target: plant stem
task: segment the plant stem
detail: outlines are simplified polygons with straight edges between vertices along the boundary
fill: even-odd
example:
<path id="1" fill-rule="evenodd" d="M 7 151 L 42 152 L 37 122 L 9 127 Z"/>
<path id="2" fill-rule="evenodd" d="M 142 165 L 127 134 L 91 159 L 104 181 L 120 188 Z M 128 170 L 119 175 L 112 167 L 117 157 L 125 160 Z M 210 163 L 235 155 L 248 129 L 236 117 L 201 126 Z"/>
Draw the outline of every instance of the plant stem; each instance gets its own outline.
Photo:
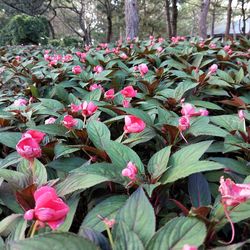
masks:
<path id="1" fill-rule="evenodd" d="M 34 159 L 29 161 L 29 166 L 32 172 L 32 184 L 35 183 L 35 168 Z"/>
<path id="2" fill-rule="evenodd" d="M 37 228 L 39 222 L 38 221 L 37 219 L 36 222 L 33 224 L 32 229 L 30 236 L 31 239 L 34 235 Z"/>
<path id="3" fill-rule="evenodd" d="M 114 243 L 110 229 L 108 226 L 109 225 L 106 225 L 106 229 L 110 243 L 111 247 L 111 249 L 114 249 Z"/>

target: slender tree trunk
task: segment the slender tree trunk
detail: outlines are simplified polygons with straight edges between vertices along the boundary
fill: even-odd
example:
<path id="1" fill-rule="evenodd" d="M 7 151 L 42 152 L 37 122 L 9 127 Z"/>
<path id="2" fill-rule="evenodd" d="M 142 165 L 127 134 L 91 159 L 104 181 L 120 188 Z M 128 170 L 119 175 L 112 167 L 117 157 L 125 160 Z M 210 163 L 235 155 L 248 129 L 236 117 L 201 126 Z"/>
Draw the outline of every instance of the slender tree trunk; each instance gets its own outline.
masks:
<path id="1" fill-rule="evenodd" d="M 211 31 L 211 37 L 215 36 L 214 35 L 215 22 L 216 14 L 216 7 L 214 4 L 212 11 L 212 16 Z"/>
<path id="2" fill-rule="evenodd" d="M 241 3 L 241 10 L 243 22 L 242 30 L 241 30 L 243 35 L 247 34 L 246 33 L 246 22 L 247 18 L 246 17 L 244 5 L 245 5 L 245 0 L 242 0 Z"/>
<path id="3" fill-rule="evenodd" d="M 48 23 L 51 35 L 52 39 L 55 39 L 55 31 L 53 26 L 51 22 L 52 21 L 48 21 Z"/>
<path id="4" fill-rule="evenodd" d="M 138 11 L 137 0 L 125 0 L 125 13 L 126 31 L 126 35 L 127 39 L 128 37 L 132 39 L 138 36 L 139 26 L 139 20 Z"/>
<path id="5" fill-rule="evenodd" d="M 170 9 L 170 5 L 169 0 L 165 0 L 165 4 L 166 18 L 167 24 L 166 26 L 169 39 L 170 38 L 172 37 L 172 29 L 171 24 Z"/>
<path id="6" fill-rule="evenodd" d="M 176 36 L 177 34 L 177 25 L 178 15 L 177 0 L 172 0 L 172 36 Z"/>
<path id="7" fill-rule="evenodd" d="M 202 0 L 201 9 L 199 20 L 199 33 L 200 37 L 202 37 L 204 39 L 208 38 L 207 37 L 207 17 L 209 9 L 210 1 L 211 0 Z"/>
<path id="8" fill-rule="evenodd" d="M 107 39 L 107 43 L 110 43 L 112 38 L 113 33 L 112 29 L 113 27 L 112 22 L 112 18 L 109 14 L 107 17 L 108 25 Z"/>
<path id="9" fill-rule="evenodd" d="M 228 38 L 230 34 L 231 19 L 232 15 L 232 0 L 230 0 L 228 1 L 227 14 L 227 20 L 225 34 L 225 38 Z"/>

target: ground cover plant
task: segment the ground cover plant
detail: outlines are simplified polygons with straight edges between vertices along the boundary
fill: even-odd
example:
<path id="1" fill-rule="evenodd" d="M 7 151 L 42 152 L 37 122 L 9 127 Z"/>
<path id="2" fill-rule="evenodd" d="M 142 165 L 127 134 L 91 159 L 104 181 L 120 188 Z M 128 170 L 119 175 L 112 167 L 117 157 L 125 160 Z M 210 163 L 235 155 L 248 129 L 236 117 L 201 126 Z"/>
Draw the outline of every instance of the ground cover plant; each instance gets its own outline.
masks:
<path id="1" fill-rule="evenodd" d="M 106 44 L 78 49 L 43 48 L 35 46 L 1 47 L 0 76 L 0 145 L 1 149 L 0 170 L 0 246 L 6 249 L 144 249 L 150 250 L 183 249 L 228 249 L 240 249 L 249 243 L 250 193 L 250 129 L 249 125 L 250 85 L 250 41 L 243 38 L 222 43 L 220 39 L 202 41 L 178 37 L 169 42 L 161 38 L 150 37 L 147 41 L 129 40 L 112 45 Z"/>

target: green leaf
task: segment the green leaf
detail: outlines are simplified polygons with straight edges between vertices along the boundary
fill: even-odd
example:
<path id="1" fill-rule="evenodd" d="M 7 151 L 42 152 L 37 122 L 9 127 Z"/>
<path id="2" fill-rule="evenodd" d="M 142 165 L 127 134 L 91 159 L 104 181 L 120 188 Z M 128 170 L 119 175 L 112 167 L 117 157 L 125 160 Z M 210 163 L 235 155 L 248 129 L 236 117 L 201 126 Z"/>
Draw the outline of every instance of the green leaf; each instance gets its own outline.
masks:
<path id="1" fill-rule="evenodd" d="M 0 169 L 0 178 L 2 178 L 10 184 L 17 188 L 24 188 L 28 182 L 28 176 L 20 172 L 14 171 L 15 170 L 4 169 Z"/>
<path id="2" fill-rule="evenodd" d="M 175 167 L 175 166 L 186 165 L 193 163 L 198 161 L 201 157 L 207 150 L 212 143 L 212 141 L 204 141 L 202 142 L 201 142 L 186 146 L 181 149 L 175 153 L 170 157 L 170 160 L 169 165 Z"/>
<path id="3" fill-rule="evenodd" d="M 5 237 L 9 235 L 18 222 L 23 216 L 22 214 L 13 214 L 11 215 L 10 215 L 6 217 L 2 220 L 0 222 L 0 235 Z"/>
<path id="4" fill-rule="evenodd" d="M 111 79 L 106 77 L 113 71 L 111 70 L 103 70 L 103 71 L 99 73 L 94 75 L 94 81 L 111 81 L 109 80 Z"/>
<path id="5" fill-rule="evenodd" d="M 121 221 L 125 223 L 128 227 L 131 230 L 135 232 L 143 243 L 146 244 L 153 235 L 155 231 L 155 223 L 156 223 L 155 219 L 154 210 L 152 206 L 148 200 L 142 188 L 138 188 L 131 196 L 126 202 L 124 206 L 122 207 L 117 216 L 117 221 Z"/>
<path id="6" fill-rule="evenodd" d="M 186 92 L 191 89 L 195 88 L 198 84 L 199 83 L 194 83 L 190 81 L 187 80 L 187 81 L 180 82 L 176 88 L 174 92 L 174 97 L 178 102 Z"/>
<path id="7" fill-rule="evenodd" d="M 180 165 L 175 165 L 169 168 L 163 175 L 160 180 L 160 181 L 162 184 L 171 183 L 175 181 L 183 178 L 195 173 L 207 171 L 217 170 L 220 169 L 224 169 L 224 165 L 215 162 L 209 161 L 195 161 L 197 162 L 189 163 L 184 163 Z"/>
<path id="8" fill-rule="evenodd" d="M 180 218 L 175 218 L 170 221 L 155 234 L 148 244 L 146 248 L 148 250 L 164 250 L 168 249 L 175 250 L 181 250 L 185 244 L 187 244 L 198 247 L 202 244 L 205 239 L 206 235 L 206 227 L 204 223 L 195 218 L 183 217 L 178 217 Z"/>
<path id="9" fill-rule="evenodd" d="M 0 168 L 6 168 L 11 165 L 18 163 L 22 158 L 21 157 L 17 152 L 12 152 L 14 153 L 11 153 L 8 155 L 3 159 L 1 159 L 0 164 Z"/>
<path id="10" fill-rule="evenodd" d="M 75 191 L 80 190 L 84 190 L 88 188 L 96 185 L 103 182 L 107 181 L 109 180 L 105 177 L 97 175 L 92 174 L 80 173 L 73 173 L 75 174 L 70 174 L 67 178 L 56 186 L 57 191 L 59 196 L 63 196 L 67 194 L 73 193 Z"/>
<path id="11" fill-rule="evenodd" d="M 52 124 L 48 124 L 46 125 L 40 125 L 30 128 L 31 129 L 37 130 L 45 133 L 50 135 L 54 135 L 66 137 L 68 136 L 67 132 L 69 131 L 64 127 L 62 125 Z"/>
<path id="12" fill-rule="evenodd" d="M 87 161 L 82 158 L 78 157 L 69 157 L 67 158 L 62 158 L 49 162 L 47 166 L 54 169 L 60 171 L 65 172 L 67 173 L 80 167 Z"/>
<path id="13" fill-rule="evenodd" d="M 91 120 L 93 121 L 88 122 L 87 127 L 87 132 L 90 139 L 93 143 L 95 146 L 95 147 L 100 149 L 105 150 L 105 143 L 108 139 L 109 142 L 111 136 L 110 132 L 108 128 L 104 123 L 95 120 Z"/>
<path id="14" fill-rule="evenodd" d="M 117 214 L 119 210 L 125 203 L 128 197 L 124 195 L 115 195 L 117 196 L 112 196 L 102 201 L 95 206 L 87 215 L 84 219 L 81 225 L 80 230 L 80 231 L 84 229 L 85 228 L 90 228 L 97 231 L 101 232 L 105 231 L 106 228 L 104 223 L 96 216 L 100 215 L 103 217 L 110 219 L 115 219 Z"/>
<path id="15" fill-rule="evenodd" d="M 54 111 L 56 111 L 64 109 L 64 105 L 58 101 L 53 99 L 39 98 L 40 102 L 41 100 L 42 105 Z"/>
<path id="16" fill-rule="evenodd" d="M 80 198 L 79 195 L 71 197 L 68 201 L 67 199 L 67 205 L 68 205 L 70 209 L 65 220 L 62 225 L 58 228 L 58 231 L 64 232 L 68 232 L 73 222 L 73 221 L 75 214 L 79 201 Z"/>
<path id="17" fill-rule="evenodd" d="M 66 155 L 80 150 L 80 148 L 73 147 L 70 145 L 68 145 L 61 143 L 58 144 L 57 143 L 54 149 L 55 157 L 58 158 L 64 155 Z"/>
<path id="18" fill-rule="evenodd" d="M 114 165 L 122 169 L 126 167 L 128 162 L 130 161 L 134 163 L 137 167 L 140 173 L 144 173 L 144 168 L 143 164 L 138 156 L 135 151 L 126 146 L 114 141 L 110 141 L 106 143 L 106 151 L 112 161 L 113 165 Z"/>
<path id="19" fill-rule="evenodd" d="M 153 155 L 150 159 L 148 163 L 147 169 L 150 174 L 152 179 L 156 179 L 160 176 L 167 170 L 167 166 L 171 151 L 171 146 L 169 146 L 162 149 Z"/>
<path id="20" fill-rule="evenodd" d="M 0 143 L 1 143 L 11 148 L 16 149 L 16 146 L 18 142 L 21 138 L 21 133 L 15 132 L 1 132 L 0 135 Z"/>
<path id="21" fill-rule="evenodd" d="M 223 80 L 229 83 L 234 83 L 234 81 L 232 77 L 226 72 L 221 70 L 217 70 L 217 75 Z"/>
<path id="22" fill-rule="evenodd" d="M 117 226 L 116 224 L 115 230 L 116 234 L 115 233 L 114 244 L 115 245 L 114 250 L 145 250 L 145 249 L 142 242 L 135 232 L 132 231 L 125 223 L 121 222 L 119 222 Z"/>
<path id="23" fill-rule="evenodd" d="M 12 250 L 16 249 L 21 250 L 35 250 L 33 249 L 42 250 L 49 250 L 47 249 L 60 250 L 64 249 L 67 250 L 77 250 L 81 249 L 88 250 L 98 250 L 99 248 L 89 241 L 72 233 L 46 233 L 44 234 L 40 234 L 32 238 L 29 238 L 24 240 L 14 241 L 8 242 L 6 246 L 6 250 Z"/>
<path id="24" fill-rule="evenodd" d="M 32 167 L 34 168 L 34 174 L 33 179 L 34 177 L 34 182 L 39 186 L 41 186 L 47 182 L 47 172 L 45 167 L 39 160 L 35 159 Z M 30 174 L 31 177 L 32 175 L 32 173 L 30 163 L 28 160 L 24 159 L 22 159 L 20 163 L 18 165 L 18 171 L 21 172 L 26 175 Z"/>

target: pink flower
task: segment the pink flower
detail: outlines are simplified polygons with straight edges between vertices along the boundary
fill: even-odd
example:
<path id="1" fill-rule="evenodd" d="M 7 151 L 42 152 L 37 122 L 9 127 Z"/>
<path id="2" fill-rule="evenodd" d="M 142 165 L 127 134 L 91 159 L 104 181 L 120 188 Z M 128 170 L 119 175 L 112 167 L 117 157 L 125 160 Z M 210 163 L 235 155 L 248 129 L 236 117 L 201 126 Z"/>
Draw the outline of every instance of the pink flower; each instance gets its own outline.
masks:
<path id="1" fill-rule="evenodd" d="M 162 52 L 163 48 L 162 47 L 158 47 L 157 50 L 157 52 L 160 52 L 158 53 Z"/>
<path id="2" fill-rule="evenodd" d="M 136 176 L 138 172 L 138 170 L 136 166 L 137 165 L 134 165 L 131 161 L 127 164 L 126 169 L 125 167 L 122 171 L 122 176 L 126 176 L 127 177 L 133 181 L 137 180 L 136 179 Z"/>
<path id="3" fill-rule="evenodd" d="M 62 123 L 67 129 L 71 129 L 75 126 L 77 125 L 77 120 L 75 119 L 70 115 L 66 115 L 63 120 Z"/>
<path id="4" fill-rule="evenodd" d="M 212 43 L 209 45 L 210 48 L 215 49 L 217 47 L 216 44 Z"/>
<path id="5" fill-rule="evenodd" d="M 178 127 L 180 131 L 183 131 L 189 128 L 190 126 L 190 121 L 188 116 L 183 116 L 179 118 L 179 125 Z"/>
<path id="6" fill-rule="evenodd" d="M 204 48 L 205 44 L 205 42 L 201 41 L 199 44 L 200 49 L 201 48 Z"/>
<path id="7" fill-rule="evenodd" d="M 82 108 L 81 104 L 77 105 L 72 103 L 70 106 L 71 108 L 71 112 L 75 113 L 80 111 Z"/>
<path id="8" fill-rule="evenodd" d="M 185 244 L 182 249 L 183 250 L 197 250 L 199 249 L 195 246 L 191 246 L 187 244 Z"/>
<path id="9" fill-rule="evenodd" d="M 199 111 L 199 115 L 202 116 L 208 116 L 209 114 L 208 110 L 204 109 L 200 109 Z"/>
<path id="10" fill-rule="evenodd" d="M 238 113 L 238 117 L 241 119 L 239 120 L 244 120 L 245 119 L 245 115 L 244 110 L 239 110 Z"/>
<path id="11" fill-rule="evenodd" d="M 89 116 L 95 113 L 98 108 L 93 102 L 89 102 L 89 103 L 86 101 L 84 101 L 81 105 L 82 115 L 85 116 Z"/>
<path id="12" fill-rule="evenodd" d="M 103 87 L 99 84 L 95 84 L 97 83 L 93 84 L 89 87 L 90 92 L 91 91 L 95 91 L 93 90 L 99 89 L 103 92 L 104 91 Z"/>
<path id="13" fill-rule="evenodd" d="M 133 86 L 129 86 L 125 87 L 125 88 L 121 90 L 121 94 L 126 98 L 131 98 L 136 96 L 137 92 L 137 90 L 134 90 Z"/>
<path id="14" fill-rule="evenodd" d="M 109 220 L 108 218 L 104 218 L 103 221 L 109 228 L 112 228 L 114 225 L 116 221 L 114 220 L 116 219 L 113 219 Z"/>
<path id="15" fill-rule="evenodd" d="M 145 76 L 148 72 L 148 68 L 146 64 L 140 64 L 138 67 L 139 70 L 142 77 L 144 77 L 144 74 Z"/>
<path id="16" fill-rule="evenodd" d="M 103 71 L 103 67 L 99 65 L 98 65 L 94 67 L 93 70 L 93 71 L 97 73 L 101 73 Z"/>
<path id="17" fill-rule="evenodd" d="M 104 96 L 106 99 L 110 99 L 111 100 L 115 98 L 115 94 L 114 96 L 115 92 L 114 89 L 110 89 L 104 93 Z"/>
<path id="18" fill-rule="evenodd" d="M 68 62 L 72 60 L 73 58 L 71 54 L 68 54 L 62 57 L 62 62 Z"/>
<path id="19" fill-rule="evenodd" d="M 124 53 L 123 52 L 120 56 L 120 58 L 124 60 L 128 59 L 128 56 Z"/>
<path id="20" fill-rule="evenodd" d="M 177 44 L 179 41 L 179 37 L 171 37 L 171 39 L 172 43 Z"/>
<path id="21" fill-rule="evenodd" d="M 81 74 L 82 70 L 81 66 L 77 65 L 72 68 L 72 72 L 77 75 L 80 74 Z"/>
<path id="22" fill-rule="evenodd" d="M 56 120 L 54 117 L 51 117 L 47 119 L 46 118 L 45 122 L 46 126 L 48 124 L 54 124 Z"/>
<path id="23" fill-rule="evenodd" d="M 149 38 L 150 40 L 154 40 L 154 36 L 150 35 Z"/>
<path id="24" fill-rule="evenodd" d="M 181 114 L 184 116 L 191 116 L 195 114 L 195 109 L 191 104 L 187 103 L 183 104 L 182 107 Z"/>
<path id="25" fill-rule="evenodd" d="M 30 161 L 33 161 L 35 157 L 36 158 L 37 158 L 41 156 L 41 149 L 38 143 L 34 138 L 30 137 L 25 137 L 21 139 L 16 146 L 16 149 L 19 155 L 20 155 L 24 158 Z"/>
<path id="26" fill-rule="evenodd" d="M 220 180 L 220 184 L 219 191 L 221 194 L 221 202 L 227 206 L 236 206 L 240 204 L 241 203 L 246 202 L 249 198 L 250 200 L 250 184 L 235 184 L 231 179 L 227 178 L 225 182 L 224 177 L 223 175 Z"/>
<path id="27" fill-rule="evenodd" d="M 218 65 L 217 64 L 213 64 L 209 69 L 209 73 L 208 71 L 209 74 L 213 74 L 217 72 L 218 68 Z"/>
<path id="28" fill-rule="evenodd" d="M 125 121 L 124 132 L 127 133 L 139 133 L 143 131 L 145 129 L 146 125 L 144 121 L 137 117 L 132 115 L 126 115 L 125 117 Z"/>
<path id="29" fill-rule="evenodd" d="M 164 42 L 165 39 L 161 37 L 159 38 L 158 39 L 159 44 L 160 43 Z"/>
<path id="30" fill-rule="evenodd" d="M 42 141 L 46 134 L 42 132 L 34 130 L 29 130 L 22 135 L 22 139 L 25 138 L 34 138 L 32 139 L 36 140 L 37 143 L 40 143 Z"/>
<path id="31" fill-rule="evenodd" d="M 125 108 L 129 108 L 130 106 L 130 101 L 126 99 L 125 98 L 122 102 L 123 107 Z"/>
<path id="32" fill-rule="evenodd" d="M 139 70 L 138 69 L 138 66 L 134 66 L 133 69 L 135 71 Z"/>
<path id="33" fill-rule="evenodd" d="M 13 105 L 18 107 L 25 106 L 27 105 L 28 101 L 27 100 L 23 98 L 18 98 L 20 99 L 15 100 L 13 104 Z"/>
<path id="34" fill-rule="evenodd" d="M 20 56 L 16 56 L 15 58 L 18 62 L 19 60 L 20 62 L 21 58 Z"/>
<path id="35" fill-rule="evenodd" d="M 69 209 L 68 205 L 64 203 L 62 199 L 58 197 L 54 188 L 47 186 L 43 186 L 36 190 L 34 194 L 35 204 L 35 208 L 30 210 L 26 211 L 24 215 L 24 219 L 28 220 L 32 220 L 33 219 L 43 223 L 47 223 L 52 230 L 54 230 L 58 228 L 64 221 L 69 211 Z"/>

